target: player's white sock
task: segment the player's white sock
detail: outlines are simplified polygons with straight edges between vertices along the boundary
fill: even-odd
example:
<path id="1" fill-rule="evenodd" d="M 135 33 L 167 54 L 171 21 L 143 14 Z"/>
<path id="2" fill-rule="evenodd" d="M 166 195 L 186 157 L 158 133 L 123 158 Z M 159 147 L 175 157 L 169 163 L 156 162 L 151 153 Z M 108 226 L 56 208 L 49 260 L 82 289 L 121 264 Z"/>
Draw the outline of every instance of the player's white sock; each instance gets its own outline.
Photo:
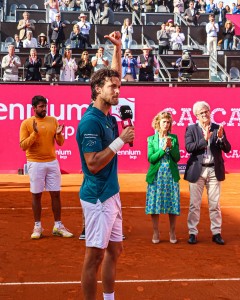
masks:
<path id="1" fill-rule="evenodd" d="M 55 221 L 54 227 L 55 226 L 57 228 L 59 228 L 62 224 L 62 222 L 60 221 Z"/>
<path id="2" fill-rule="evenodd" d="M 41 226 L 41 221 L 37 221 L 36 223 L 35 221 L 35 226 L 37 227 L 41 227 L 42 225 Z"/>
<path id="3" fill-rule="evenodd" d="M 108 293 L 103 293 L 104 300 L 114 300 L 115 299 L 114 296 L 114 291 L 113 293 L 107 294 Z"/>

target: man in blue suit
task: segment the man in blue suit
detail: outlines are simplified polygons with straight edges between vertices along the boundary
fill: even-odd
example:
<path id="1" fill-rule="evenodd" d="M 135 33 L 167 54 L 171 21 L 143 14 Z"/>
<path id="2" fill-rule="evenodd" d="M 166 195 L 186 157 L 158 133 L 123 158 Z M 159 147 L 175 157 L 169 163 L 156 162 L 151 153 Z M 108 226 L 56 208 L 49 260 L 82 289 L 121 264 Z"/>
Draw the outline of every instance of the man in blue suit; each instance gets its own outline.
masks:
<path id="1" fill-rule="evenodd" d="M 188 218 L 189 237 L 188 244 L 196 244 L 198 231 L 197 228 L 200 218 L 200 210 L 203 190 L 205 184 L 207 189 L 210 219 L 211 223 L 212 241 L 223 246 L 224 242 L 221 235 L 221 231 L 222 219 L 220 205 L 220 184 L 225 178 L 225 174 L 224 161 L 222 155 L 222 151 L 226 153 L 230 152 L 231 146 L 227 139 L 223 126 L 211 122 L 210 105 L 203 101 L 194 103 L 193 108 L 193 113 L 199 121 L 195 124 L 191 125 L 187 127 L 185 137 L 185 146 L 188 153 L 190 153 L 190 157 L 187 163 L 184 179 L 189 181 L 190 191 L 190 204 Z"/>

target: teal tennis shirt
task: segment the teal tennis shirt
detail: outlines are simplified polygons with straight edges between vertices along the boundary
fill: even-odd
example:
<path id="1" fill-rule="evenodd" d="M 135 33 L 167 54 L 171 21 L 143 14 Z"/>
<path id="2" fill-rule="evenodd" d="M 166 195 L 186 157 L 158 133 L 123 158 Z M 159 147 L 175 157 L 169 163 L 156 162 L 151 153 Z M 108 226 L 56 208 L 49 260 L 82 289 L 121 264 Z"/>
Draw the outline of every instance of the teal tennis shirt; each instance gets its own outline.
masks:
<path id="1" fill-rule="evenodd" d="M 79 149 L 82 166 L 82 170 L 84 175 L 84 179 L 79 194 L 81 200 L 93 203 L 95 204 L 98 199 L 103 202 L 119 192 L 119 186 L 117 174 L 117 153 L 114 157 L 107 165 L 96 174 L 91 173 L 88 168 L 84 157 L 84 153 L 99 152 L 107 148 L 118 135 L 118 129 L 116 120 L 113 116 L 109 115 L 106 116 L 103 112 L 98 109 L 93 107 L 90 105 L 80 122 L 78 126 L 76 137 Z"/>

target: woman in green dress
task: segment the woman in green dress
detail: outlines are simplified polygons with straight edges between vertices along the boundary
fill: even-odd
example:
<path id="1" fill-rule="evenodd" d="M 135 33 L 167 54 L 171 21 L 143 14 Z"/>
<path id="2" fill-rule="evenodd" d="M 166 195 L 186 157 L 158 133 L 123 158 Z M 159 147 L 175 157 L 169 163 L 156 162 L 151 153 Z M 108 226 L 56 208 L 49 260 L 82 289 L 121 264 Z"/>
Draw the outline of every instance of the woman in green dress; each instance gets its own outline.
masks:
<path id="1" fill-rule="evenodd" d="M 153 234 L 152 241 L 155 245 L 160 242 L 159 231 L 159 214 L 169 214 L 169 221 L 170 225 L 169 236 L 170 243 L 177 244 L 177 240 L 175 232 L 176 218 L 180 213 L 180 200 L 179 183 L 180 177 L 177 163 L 180 159 L 179 145 L 177 136 L 170 133 L 173 121 L 170 112 L 162 111 L 155 116 L 152 123 L 152 126 L 156 133 L 153 135 L 148 137 L 148 159 L 150 166 L 147 173 L 146 180 L 148 184 L 146 198 L 146 214 L 150 214 L 151 216 L 153 228 Z"/>

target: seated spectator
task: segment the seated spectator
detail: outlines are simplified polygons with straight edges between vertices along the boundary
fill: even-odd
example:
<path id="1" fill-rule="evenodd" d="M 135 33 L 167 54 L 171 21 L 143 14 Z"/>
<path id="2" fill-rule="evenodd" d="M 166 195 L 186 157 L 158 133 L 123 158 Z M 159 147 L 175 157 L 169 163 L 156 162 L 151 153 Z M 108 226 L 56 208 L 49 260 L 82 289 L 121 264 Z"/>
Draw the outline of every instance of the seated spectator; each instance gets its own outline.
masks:
<path id="1" fill-rule="evenodd" d="M 81 11 L 81 0 L 74 0 L 73 3 L 73 11 Z"/>
<path id="2" fill-rule="evenodd" d="M 57 0 L 49 0 L 44 3 L 46 10 L 48 7 L 48 12 L 49 18 L 48 23 L 51 23 L 55 21 L 56 19 L 56 14 L 60 12 L 59 1 Z"/>
<path id="3" fill-rule="evenodd" d="M 32 31 L 27 31 L 27 38 L 23 40 L 23 48 L 37 48 L 38 43 L 37 42 L 36 38 L 33 37 L 33 35 Z"/>
<path id="4" fill-rule="evenodd" d="M 114 13 L 112 9 L 110 8 L 108 3 L 106 2 L 104 5 L 104 10 L 102 15 L 99 20 L 100 20 L 101 25 L 102 24 L 106 24 L 113 25 L 114 23 Z"/>
<path id="5" fill-rule="evenodd" d="M 94 68 L 94 72 L 103 68 L 107 68 L 109 64 L 109 61 L 107 57 L 105 56 L 104 55 L 104 49 L 103 47 L 99 47 L 99 48 L 95 56 L 92 57 L 91 61 Z"/>
<path id="6" fill-rule="evenodd" d="M 33 31 L 35 30 L 35 26 L 33 22 L 29 19 L 30 15 L 29 13 L 25 11 L 23 14 L 23 19 L 19 21 L 17 28 L 17 29 L 21 31 L 19 31 L 19 36 L 20 40 L 23 40 L 27 38 L 27 31 Z"/>
<path id="7" fill-rule="evenodd" d="M 125 18 L 127 19 L 124 19 L 123 25 L 121 29 L 122 37 L 122 41 L 123 49 L 130 49 L 131 47 L 132 41 L 133 27 L 131 22 L 129 18 Z"/>
<path id="8" fill-rule="evenodd" d="M 237 7 L 234 11 L 234 12 L 231 13 L 234 14 L 240 14 L 240 3 L 236 5 L 238 6 Z"/>
<path id="9" fill-rule="evenodd" d="M 138 67 L 138 65 L 137 61 L 132 55 L 132 53 L 130 49 L 126 49 L 122 58 L 122 80 L 125 81 L 134 81 L 137 79 L 136 72 L 136 67 Z"/>
<path id="10" fill-rule="evenodd" d="M 230 20 L 227 20 L 225 24 L 225 26 L 222 33 L 223 37 L 223 49 L 226 50 L 232 50 L 233 44 L 233 38 L 235 35 L 235 28 L 233 24 Z"/>
<path id="11" fill-rule="evenodd" d="M 197 11 L 199 14 L 205 13 L 206 11 L 206 2 L 203 0 L 195 0 L 194 7 Z"/>
<path id="12" fill-rule="evenodd" d="M 196 26 L 198 21 L 199 16 L 200 16 L 197 9 L 194 8 L 194 1 L 190 1 L 189 4 L 189 8 L 186 9 L 183 15 L 183 18 L 186 20 L 187 24 L 187 25 L 192 26 Z"/>
<path id="13" fill-rule="evenodd" d="M 60 74 L 60 70 L 63 64 L 62 60 L 62 56 L 58 53 L 57 52 L 57 47 L 55 43 L 51 43 L 50 48 L 50 53 L 45 55 L 44 62 L 44 66 L 46 69 L 46 81 L 59 81 Z"/>
<path id="14" fill-rule="evenodd" d="M 154 55 L 149 52 L 153 49 L 145 45 L 142 49 L 143 53 L 144 54 L 139 55 L 137 59 L 138 65 L 139 69 L 140 67 L 139 74 L 139 81 L 154 81 L 154 74 L 159 74 L 159 65 L 155 55 Z"/>
<path id="15" fill-rule="evenodd" d="M 73 11 L 73 6 L 72 8 L 71 1 L 69 0 L 63 0 L 62 3 L 62 5 L 60 7 L 60 11 Z"/>
<path id="16" fill-rule="evenodd" d="M 214 11 L 216 8 L 216 3 L 215 5 L 214 0 L 209 0 L 209 2 L 206 6 L 206 13 L 214 13 Z"/>
<path id="17" fill-rule="evenodd" d="M 23 48 L 23 43 L 20 39 L 18 34 L 15 34 L 14 37 L 14 41 L 15 39 L 14 44 L 16 50 L 16 48 L 19 49 Z"/>
<path id="18" fill-rule="evenodd" d="M 236 3 L 232 3 L 231 12 L 229 13 L 234 14 L 236 14 L 234 13 L 238 10 L 237 9 Z M 225 8 L 226 8 L 226 7 L 225 6 Z"/>
<path id="19" fill-rule="evenodd" d="M 174 9 L 174 13 L 181 14 L 184 12 L 184 1 L 182 0 L 175 0 L 173 1 Z"/>
<path id="20" fill-rule="evenodd" d="M 88 9 L 88 11 L 91 11 L 93 16 L 95 17 L 93 18 L 96 18 L 98 9 L 99 9 L 100 1 L 96 0 L 86 0 L 87 5 Z"/>
<path id="21" fill-rule="evenodd" d="M 18 81 L 18 69 L 21 65 L 21 61 L 19 57 L 16 55 L 15 54 L 15 48 L 13 44 L 9 44 L 11 45 L 8 45 L 8 55 L 4 56 L 2 59 L 2 63 L 1 65 L 4 70 L 3 79 L 3 81 Z"/>
<path id="22" fill-rule="evenodd" d="M 184 39 L 185 41 L 185 37 L 184 33 L 181 32 L 181 28 L 178 24 L 176 27 L 176 32 L 174 33 L 172 33 L 171 38 L 171 44 L 172 50 L 182 50 Z"/>
<path id="23" fill-rule="evenodd" d="M 75 73 L 77 69 L 77 65 L 75 59 L 76 58 L 72 58 L 72 52 L 69 45 L 65 49 L 64 54 L 62 59 L 63 65 L 61 70 L 60 81 L 75 81 Z"/>
<path id="24" fill-rule="evenodd" d="M 38 58 L 36 49 L 31 49 L 29 58 L 27 58 L 25 63 L 24 66 L 26 70 L 27 68 L 27 72 L 25 80 L 28 81 L 41 81 L 42 79 L 40 71 L 41 65 L 42 67 L 42 62 L 41 58 Z"/>
<path id="25" fill-rule="evenodd" d="M 170 34 L 166 29 L 166 24 L 164 23 L 161 24 L 161 28 L 158 32 L 157 30 L 157 38 L 159 45 L 159 54 L 163 54 L 164 51 L 166 54 L 166 50 L 170 49 L 169 48 L 170 42 L 170 38 L 171 38 Z"/>
<path id="26" fill-rule="evenodd" d="M 91 26 L 90 22 L 87 21 L 87 16 L 83 13 L 81 13 L 79 17 L 80 21 L 77 23 L 80 29 L 81 34 L 86 38 L 83 41 L 83 49 L 85 49 L 87 44 L 87 47 L 92 48 L 90 41 L 90 37 L 89 33 L 91 28 Z"/>
<path id="27" fill-rule="evenodd" d="M 47 41 L 47 36 L 43 33 L 41 33 L 38 37 L 38 48 L 49 48 L 49 45 Z"/>
<path id="28" fill-rule="evenodd" d="M 77 78 L 79 82 L 89 82 L 93 71 L 93 67 L 90 59 L 89 58 L 89 54 L 87 51 L 83 51 L 81 58 L 78 63 L 76 74 Z"/>

